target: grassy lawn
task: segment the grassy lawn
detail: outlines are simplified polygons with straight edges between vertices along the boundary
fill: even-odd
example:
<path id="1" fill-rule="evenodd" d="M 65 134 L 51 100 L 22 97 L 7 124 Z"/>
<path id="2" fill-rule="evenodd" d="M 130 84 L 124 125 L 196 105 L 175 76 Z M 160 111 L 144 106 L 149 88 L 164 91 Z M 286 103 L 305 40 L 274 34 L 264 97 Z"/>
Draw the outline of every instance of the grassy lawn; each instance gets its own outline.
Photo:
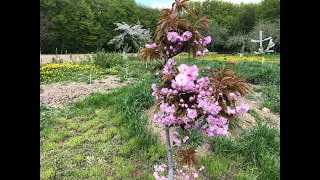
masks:
<path id="1" fill-rule="evenodd" d="M 42 106 L 40 107 L 41 113 L 40 149 L 41 179 L 48 179 L 52 178 L 61 179 L 107 179 L 144 179 L 152 178 L 153 165 L 166 156 L 166 151 L 165 146 L 160 145 L 155 135 L 145 129 L 147 118 L 143 111 L 153 104 L 153 99 L 150 95 L 150 87 L 151 81 L 145 81 L 134 85 L 126 87 L 106 93 L 94 93 L 83 100 L 63 109 Z"/>
<path id="2" fill-rule="evenodd" d="M 151 68 L 149 64 L 147 68 L 135 58 L 130 57 L 128 76 L 138 79 L 137 83 L 107 92 L 92 93 L 83 100 L 64 107 L 40 106 L 40 179 L 154 179 L 151 173 L 155 172 L 152 165 L 166 163 L 166 147 L 160 143 L 156 135 L 146 129 L 147 117 L 145 111 L 154 103 L 154 99 L 151 95 L 151 84 L 156 82 L 155 78 L 149 74 Z M 223 179 L 246 180 L 258 179 L 265 180 L 280 179 L 280 131 L 260 124 L 252 128 L 244 130 L 237 136 L 233 138 L 227 137 L 218 137 L 210 140 L 212 155 L 199 158 L 200 164 L 205 165 L 205 170 L 198 179 Z M 234 70 L 247 81 L 252 84 L 261 86 L 254 90 L 262 93 L 261 107 L 267 107 L 273 112 L 280 114 L 280 67 L 278 62 L 267 62 L 245 61 L 237 60 L 238 64 L 228 67 Z M 72 71 L 71 68 L 57 66 L 53 71 L 57 71 L 49 78 L 56 80 L 46 81 L 39 81 L 43 83 L 79 81 L 86 82 L 90 68 L 86 68 L 90 61 L 80 62 L 69 66 L 83 67 Z M 92 76 L 96 80 L 112 73 L 122 78 L 125 74 L 125 65 L 114 63 L 108 64 L 112 67 L 101 67 L 101 61 L 99 65 L 92 66 L 99 72 Z M 226 61 L 208 60 L 196 60 L 184 58 L 175 58 L 178 64 L 185 63 L 189 65 L 195 64 L 201 69 L 207 67 L 220 68 Z M 269 59 L 278 59 L 278 55 L 270 55 Z M 110 68 L 117 70 L 110 72 Z M 45 66 L 54 66 L 49 64 Z"/>

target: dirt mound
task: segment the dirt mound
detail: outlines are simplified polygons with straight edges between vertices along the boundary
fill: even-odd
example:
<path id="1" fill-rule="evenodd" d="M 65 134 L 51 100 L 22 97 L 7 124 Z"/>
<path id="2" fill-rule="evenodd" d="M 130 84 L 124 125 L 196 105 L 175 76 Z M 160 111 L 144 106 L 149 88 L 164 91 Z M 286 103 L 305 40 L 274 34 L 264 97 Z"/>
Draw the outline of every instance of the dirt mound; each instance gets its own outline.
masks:
<path id="1" fill-rule="evenodd" d="M 40 86 L 44 91 L 44 92 L 40 94 L 40 104 L 45 105 L 53 106 L 57 106 L 71 102 L 75 102 L 81 99 L 89 94 L 89 93 L 97 91 L 102 91 L 106 90 L 107 91 L 111 89 L 120 87 L 128 84 L 129 80 L 121 84 L 118 80 L 120 79 L 115 76 L 110 75 L 106 79 L 98 80 L 94 80 L 91 85 L 81 82 L 72 82 L 67 84 L 61 83 L 56 83 L 45 85 L 40 85 Z"/>

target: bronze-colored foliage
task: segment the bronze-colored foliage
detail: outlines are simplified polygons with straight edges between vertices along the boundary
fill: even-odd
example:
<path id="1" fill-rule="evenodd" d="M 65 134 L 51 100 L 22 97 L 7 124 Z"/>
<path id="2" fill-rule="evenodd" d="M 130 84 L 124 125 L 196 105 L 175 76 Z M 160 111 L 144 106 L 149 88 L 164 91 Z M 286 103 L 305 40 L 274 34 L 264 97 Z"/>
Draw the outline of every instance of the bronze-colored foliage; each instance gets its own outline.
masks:
<path id="1" fill-rule="evenodd" d="M 141 56 L 138 60 L 144 63 L 149 59 L 150 63 L 152 63 L 154 59 L 160 60 L 164 59 L 164 64 L 170 58 L 171 58 L 183 51 L 187 51 L 190 55 L 192 50 L 193 58 L 197 57 L 196 56 L 196 52 L 204 47 L 200 44 L 194 44 L 193 41 L 198 40 L 203 37 L 195 31 L 202 31 L 207 32 L 209 27 L 210 21 L 205 16 L 197 20 L 197 15 L 193 12 L 189 10 L 188 4 L 189 0 L 183 0 L 181 1 L 175 1 L 172 5 L 172 9 L 164 8 L 161 12 L 160 22 L 158 22 L 158 26 L 155 32 L 155 43 L 157 44 L 157 48 L 153 49 L 147 48 L 142 49 L 139 53 Z M 188 31 L 192 33 L 192 38 L 187 42 L 183 42 L 183 47 L 180 51 L 175 53 L 171 55 L 166 54 L 163 48 L 168 47 L 175 43 L 168 42 L 166 37 L 169 31 L 176 31 L 181 35 L 183 32 Z M 192 22 L 187 19 L 179 19 L 179 13 L 184 10 L 190 14 L 194 19 L 195 17 L 195 22 Z"/>
<path id="2" fill-rule="evenodd" d="M 197 166 L 199 166 L 198 162 L 195 156 L 196 151 L 196 147 L 191 147 L 191 146 L 186 150 L 183 148 L 178 149 L 177 152 L 177 157 L 180 157 L 181 159 L 179 163 L 179 164 L 183 166 L 184 165 L 188 165 L 189 169 L 193 163 L 194 164 Z"/>
<path id="3" fill-rule="evenodd" d="M 227 112 L 227 106 L 234 107 L 235 107 L 235 100 L 230 97 L 230 93 L 235 93 L 235 94 L 239 93 L 243 96 L 247 96 L 246 91 L 253 92 L 252 87 L 240 77 L 236 76 L 236 72 L 235 71 L 226 69 L 227 65 L 233 65 L 236 63 L 232 62 L 228 62 L 220 69 L 222 70 L 211 70 L 211 69 L 206 71 L 209 75 L 209 76 L 213 74 L 214 78 L 209 78 L 210 82 L 210 86 L 216 91 L 215 96 L 218 100 L 219 104 L 222 108 L 222 112 L 221 110 L 220 115 L 226 118 L 230 121 L 230 123 L 234 124 L 234 116 L 232 115 L 228 115 Z M 222 93 L 222 96 L 219 96 L 219 93 Z M 224 99 L 225 103 L 222 103 Z"/>

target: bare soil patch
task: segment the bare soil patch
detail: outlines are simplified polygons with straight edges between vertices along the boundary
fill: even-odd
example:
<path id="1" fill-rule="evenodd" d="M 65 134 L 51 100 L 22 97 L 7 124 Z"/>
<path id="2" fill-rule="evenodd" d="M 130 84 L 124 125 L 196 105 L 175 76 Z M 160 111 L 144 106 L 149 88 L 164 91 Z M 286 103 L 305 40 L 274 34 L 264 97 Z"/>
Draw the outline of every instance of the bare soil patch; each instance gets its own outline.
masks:
<path id="1" fill-rule="evenodd" d="M 89 58 L 92 58 L 94 54 L 56 54 L 58 55 L 52 54 L 48 54 L 46 55 L 40 55 L 40 63 L 42 64 L 51 63 L 53 58 L 54 58 L 58 61 L 62 60 L 64 62 L 78 62 L 82 60 L 85 60 Z"/>
<path id="2" fill-rule="evenodd" d="M 109 75 L 106 79 L 98 80 L 93 80 L 91 85 L 81 82 L 72 82 L 67 84 L 63 83 L 56 83 L 44 85 L 40 85 L 40 86 L 44 91 L 44 92 L 40 94 L 40 104 L 45 105 L 53 106 L 57 106 L 71 102 L 75 102 L 83 98 L 89 94 L 89 93 L 99 91 L 107 91 L 109 90 L 127 85 L 131 82 L 131 78 L 126 81 L 122 83 L 119 82 L 119 78 L 118 77 L 113 75 Z"/>

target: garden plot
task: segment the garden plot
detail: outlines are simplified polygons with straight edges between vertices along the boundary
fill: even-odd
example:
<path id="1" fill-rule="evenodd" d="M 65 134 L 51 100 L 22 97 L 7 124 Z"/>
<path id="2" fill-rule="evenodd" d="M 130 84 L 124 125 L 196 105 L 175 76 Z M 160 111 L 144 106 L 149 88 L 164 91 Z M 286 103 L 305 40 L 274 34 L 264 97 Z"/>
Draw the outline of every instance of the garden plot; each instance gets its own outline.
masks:
<path id="1" fill-rule="evenodd" d="M 66 103 L 75 102 L 81 99 L 89 94 L 89 93 L 99 91 L 108 91 L 114 88 L 123 87 L 121 86 L 127 85 L 130 81 L 130 80 L 120 83 L 118 77 L 113 75 L 109 75 L 107 78 L 100 80 L 94 80 L 91 85 L 83 82 L 72 82 L 68 84 L 59 83 L 55 83 L 44 85 L 40 85 L 40 89 L 41 87 L 43 89 L 43 93 L 40 94 L 40 104 L 45 105 L 54 106 L 58 106 Z"/>

